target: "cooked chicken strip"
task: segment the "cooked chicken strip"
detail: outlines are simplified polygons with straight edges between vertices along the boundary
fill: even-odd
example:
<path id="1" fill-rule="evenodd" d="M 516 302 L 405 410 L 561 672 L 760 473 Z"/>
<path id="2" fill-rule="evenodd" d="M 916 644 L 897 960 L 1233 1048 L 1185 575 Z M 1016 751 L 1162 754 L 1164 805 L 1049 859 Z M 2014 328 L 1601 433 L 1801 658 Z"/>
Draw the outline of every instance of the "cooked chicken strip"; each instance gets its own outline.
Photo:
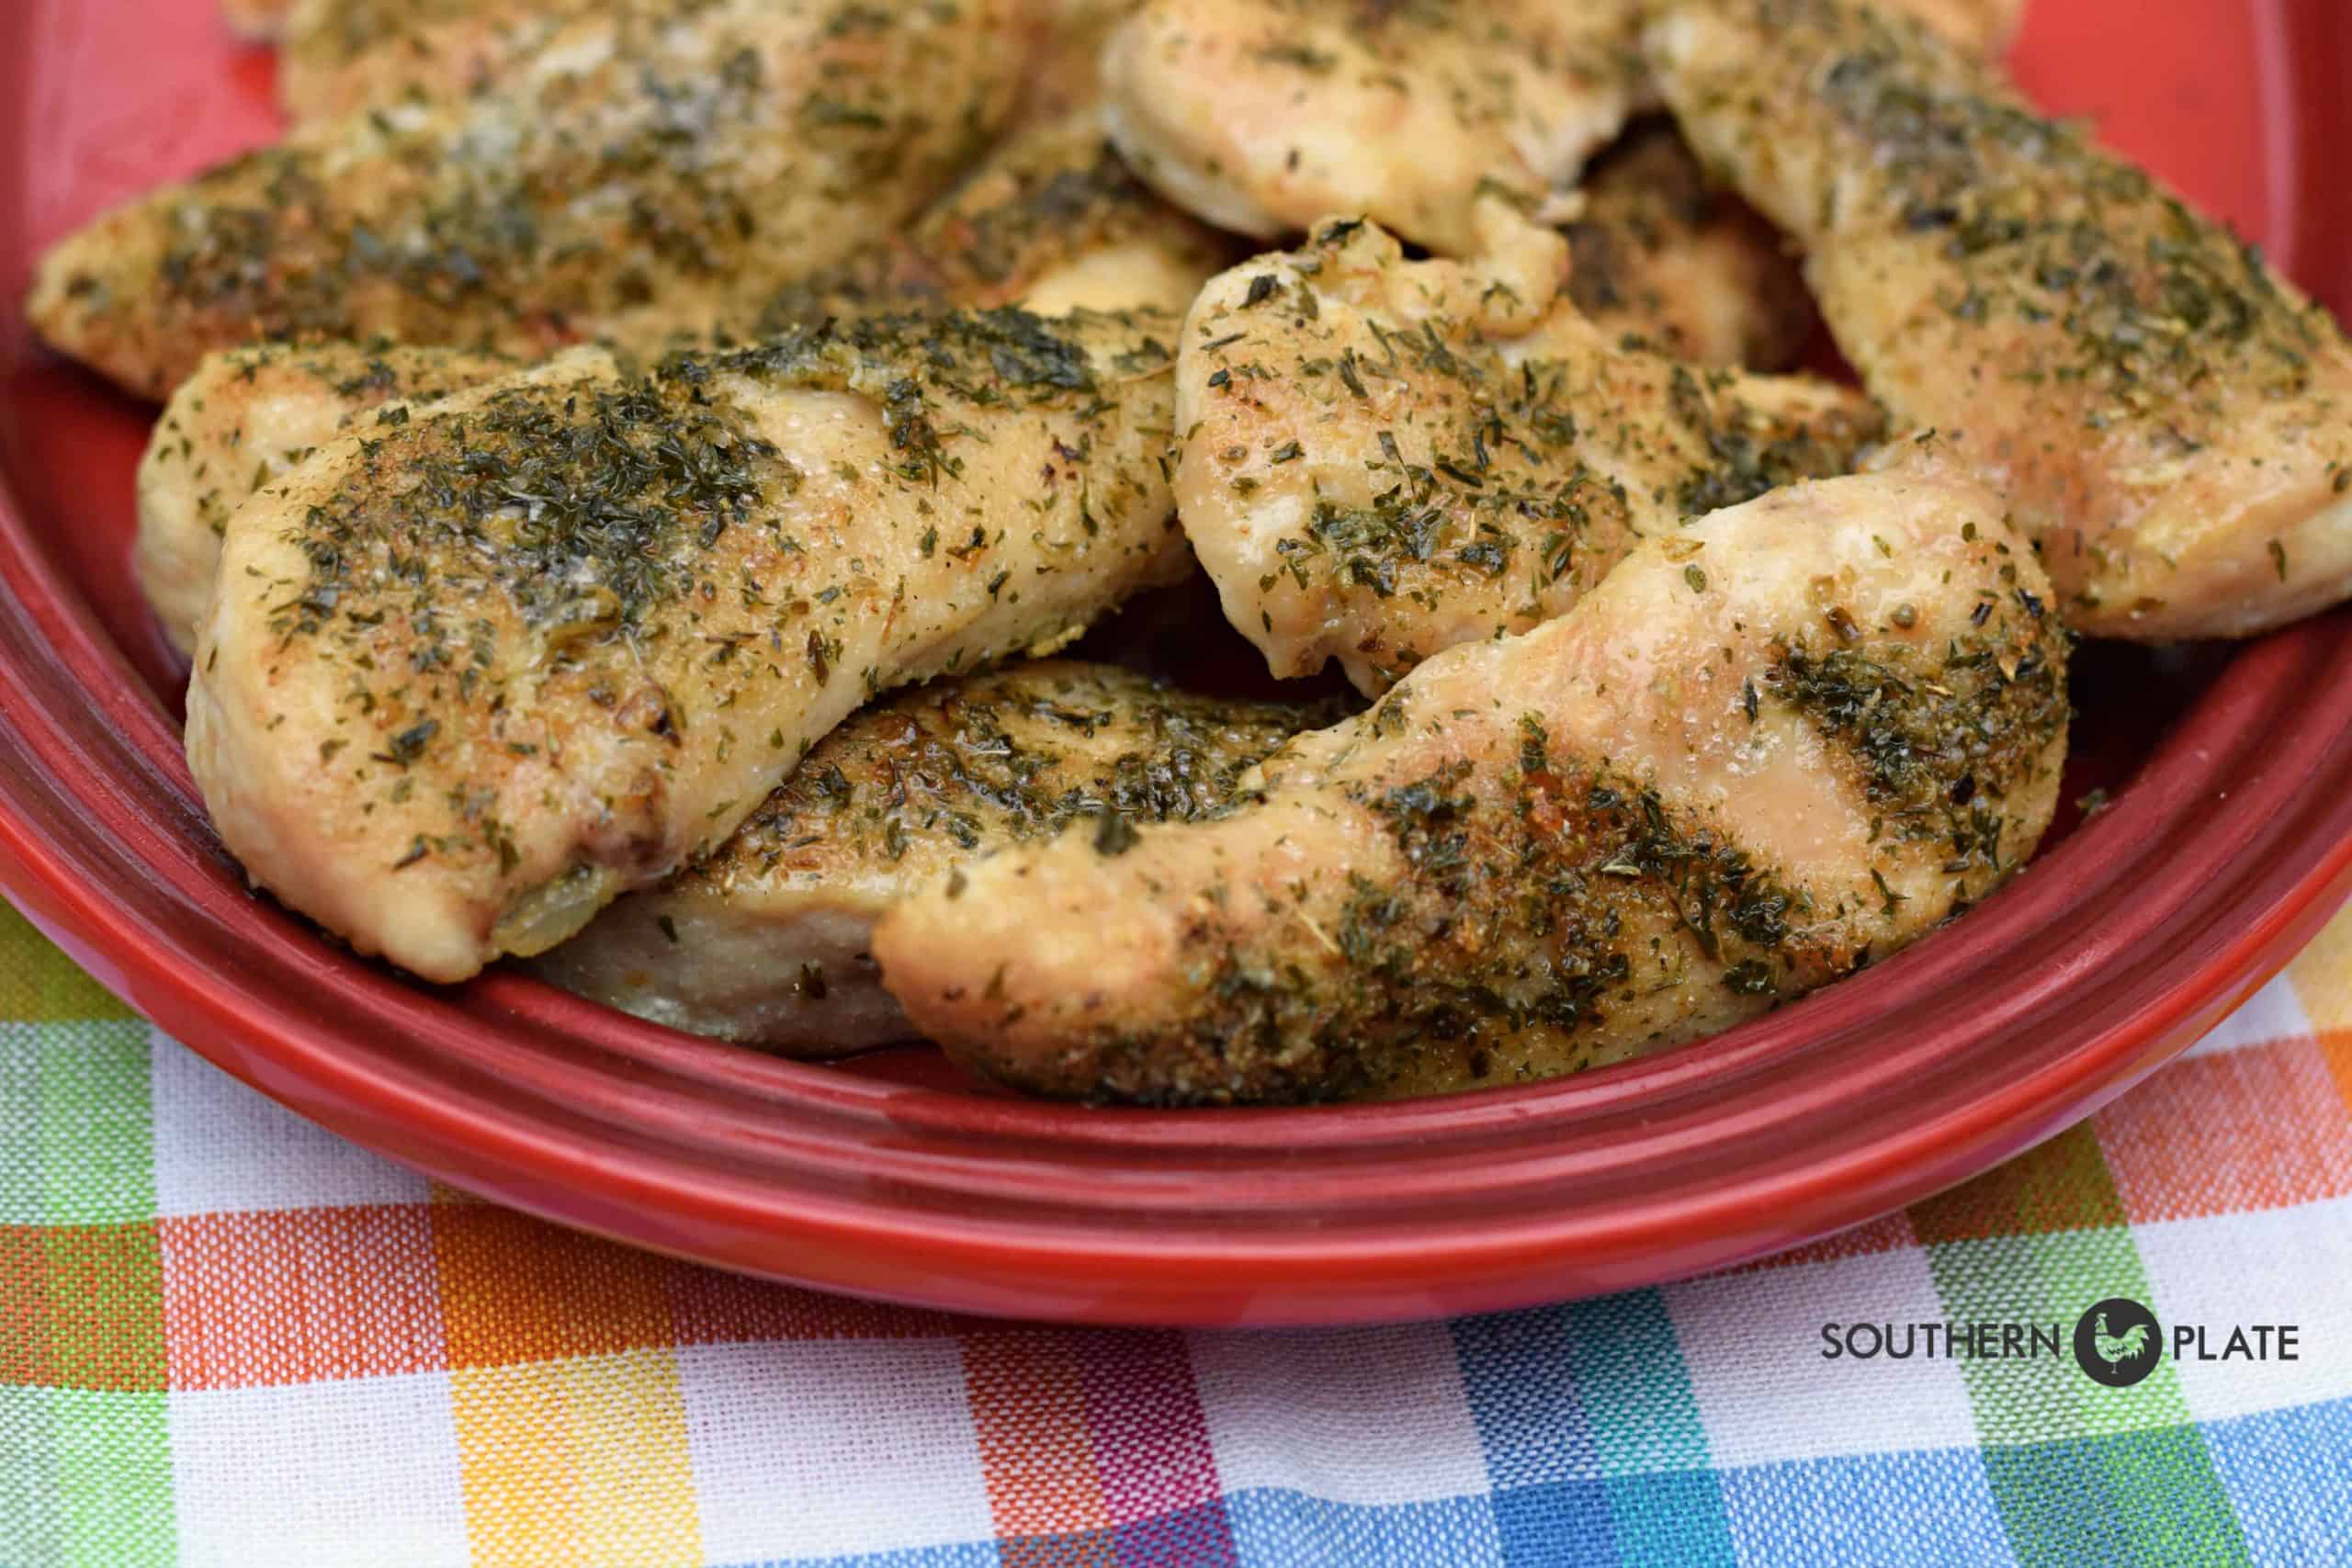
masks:
<path id="1" fill-rule="evenodd" d="M 622 6 L 661 6 L 670 0 L 294 0 L 291 15 L 282 17 L 285 35 L 278 81 L 281 101 L 290 116 L 300 121 L 397 104 L 413 96 L 449 97 L 490 86 L 540 48 L 562 27 L 586 14 Z M 1055 120 L 1100 96 L 1100 56 L 1113 28 L 1136 7 L 1136 0 L 1023 0 L 1025 67 L 1020 117 L 1024 124 Z M 287 0 L 269 0 L 282 11 Z"/>
<path id="2" fill-rule="evenodd" d="M 141 586 L 172 643 L 184 653 L 193 651 L 197 626 L 216 581 L 220 539 L 233 510 L 368 414 L 383 421 L 407 417 L 406 408 L 514 373 L 516 364 L 504 356 L 446 349 L 377 344 L 258 345 L 211 355 L 166 404 L 138 471 L 139 528 L 132 561 Z"/>
<path id="3" fill-rule="evenodd" d="M 1227 242 L 1164 203 L 1125 172 L 1090 118 L 1079 117 L 1014 137 L 913 227 L 765 299 L 745 336 L 761 340 L 833 317 L 915 309 L 982 308 L 1025 300 L 1054 315 L 1080 309 L 1185 309 L 1207 277 L 1231 259 Z M 365 415 L 389 418 L 384 404 L 425 402 L 514 371 L 514 360 L 464 350 L 326 344 L 255 345 L 212 355 L 168 402 L 140 470 L 140 530 L 135 559 L 141 586 L 175 646 L 187 652 L 216 575 L 220 537 L 234 507 Z"/>
<path id="4" fill-rule="evenodd" d="M 1105 139 L 1098 108 L 1083 107 L 1058 119 L 1021 130 L 994 150 L 961 186 L 934 204 L 905 231 L 867 245 L 842 263 L 769 291 L 730 315 L 730 324 L 754 339 L 834 316 L 940 303 L 980 309 L 1016 303 L 1046 317 L 1074 311 L 1159 309 L 1181 316 L 1210 276 L 1238 258 L 1231 242 L 1167 203 L 1136 179 Z"/>
<path id="5" fill-rule="evenodd" d="M 2036 117 L 2000 77 L 1912 28 L 1833 0 L 1672 0 L 1647 40 L 1660 79 L 1692 141 L 1757 204 L 1804 240 L 1826 321 L 1870 387 L 1899 419 L 1941 431 L 1964 448 L 2038 544 L 2071 624 L 2091 635 L 2154 640 L 2260 633 L 2352 595 L 2352 349 L 2336 325 L 2233 236 L 2143 172 L 2091 145 L 2080 130 Z"/>
<path id="6" fill-rule="evenodd" d="M 415 98 L 451 99 L 494 85 L 583 17 L 629 11 L 654 17 L 664 8 L 677 12 L 671 0 L 294 0 L 285 18 L 277 85 L 281 106 L 298 124 L 399 105 Z"/>
<path id="7" fill-rule="evenodd" d="M 207 352 L 271 335 L 445 343 L 531 355 L 602 330 L 632 307 L 633 331 L 654 340 L 707 325 L 727 299 L 822 267 L 895 228 L 954 180 L 1011 109 L 1018 67 L 1009 0 L 941 6 L 912 0 L 663 0 L 664 21 L 629 6 L 586 20 L 494 91 L 454 104 L 418 104 L 339 120 L 108 213 L 45 257 L 28 310 L 45 339 L 135 389 L 159 395 L 186 378 Z"/>
<path id="8" fill-rule="evenodd" d="M 1220 820 L 1139 829 L 1105 845 L 1084 832 L 996 857 L 892 908 L 876 927 L 872 952 L 912 1021 L 961 1060 L 1022 1089 L 1057 1096 L 1175 1105 L 1423 1093 L 1542 1077 L 1619 1059 L 1721 1030 L 1891 953 L 1993 889 L 2030 853 L 2053 812 L 2066 727 L 2065 636 L 2043 607 L 2046 582 L 1992 495 L 1965 479 L 1905 472 L 1849 478 L 1781 491 L 1645 546 L 1573 613 L 1521 638 L 1454 649 L 1423 666 L 1365 716 L 1296 741 L 1264 763 L 1260 787 Z"/>
<path id="9" fill-rule="evenodd" d="M 1778 233 L 1746 204 L 1713 184 L 1679 136 L 1667 123 L 1648 121 L 1597 158 L 1585 177 L 1581 215 L 1565 226 L 1573 261 L 1572 298 L 1594 325 L 1611 336 L 1635 339 L 1693 364 L 1780 370 L 1792 363 L 1811 338 L 1819 321 L 1799 268 Z"/>
<path id="10" fill-rule="evenodd" d="M 1185 325 L 1179 367 L 1177 427 L 1185 433 L 1177 487 L 1183 523 L 1234 626 L 1261 648 L 1276 675 L 1310 675 L 1336 659 L 1360 690 L 1373 695 L 1442 649 L 1528 629 L 1569 609 L 1645 538 L 1794 479 L 1846 472 L 1879 426 L 1868 400 L 1829 383 L 1702 370 L 1620 343 L 1585 321 L 1565 295 L 1566 243 L 1495 203 L 1490 267 L 1447 261 L 1407 262 L 1395 239 L 1365 223 L 1329 224 L 1305 251 L 1250 261 L 1208 286 Z"/>
<path id="11" fill-rule="evenodd" d="M 1532 203 L 1575 177 L 1586 158 L 1614 136 L 1642 96 L 1629 28 L 1631 0 L 1150 0 L 1114 34 L 1102 63 L 1114 137 L 1139 174 L 1182 206 L 1225 228 L 1269 240 L 1297 231 L 1333 213 L 1365 216 L 1442 253 L 1464 254 L 1476 240 L 1473 207 L 1480 193 L 1498 189 Z"/>
<path id="12" fill-rule="evenodd" d="M 188 699 L 189 761 L 219 830 L 255 880 L 357 947 L 433 980 L 462 980 L 498 954 L 535 955 L 574 933 L 618 893 L 656 882 L 726 841 L 818 739 L 887 689 L 1068 640 L 1127 594 L 1190 570 L 1162 469 L 1171 434 L 1170 319 L 1079 318 L 1049 324 L 1017 311 L 881 319 L 807 331 L 752 350 L 675 357 L 639 376 L 587 349 L 339 440 L 232 515 Z"/>
<path id="13" fill-rule="evenodd" d="M 1135 823 L 1200 819 L 1229 804 L 1240 775 L 1292 737 L 1343 716 L 1335 705 L 1231 702 L 1191 694 L 1114 667 L 1048 660 L 927 687 L 860 713 L 826 738 L 724 848 L 656 888 L 621 899 L 579 936 L 534 964 L 552 983 L 660 1023 L 813 1060 L 910 1039 L 910 1030 L 866 953 L 872 923 L 890 904 L 983 855 L 1052 834 L 1076 820 L 1103 841 L 1114 841 Z"/>
<path id="14" fill-rule="evenodd" d="M 1141 174 L 1180 205 L 1221 226 L 1267 240 L 1302 231 L 1331 214 L 1365 217 L 1441 254 L 1464 254 L 1476 237 L 1474 206 L 1480 195 L 1500 191 L 1530 207 L 1576 180 L 1585 162 L 1656 97 L 1634 47 L 1643 0 L 1149 0 L 1114 33 L 1102 62 L 1114 139 Z M 2023 0 L 1898 0 L 1978 49 L 2004 40 Z"/>

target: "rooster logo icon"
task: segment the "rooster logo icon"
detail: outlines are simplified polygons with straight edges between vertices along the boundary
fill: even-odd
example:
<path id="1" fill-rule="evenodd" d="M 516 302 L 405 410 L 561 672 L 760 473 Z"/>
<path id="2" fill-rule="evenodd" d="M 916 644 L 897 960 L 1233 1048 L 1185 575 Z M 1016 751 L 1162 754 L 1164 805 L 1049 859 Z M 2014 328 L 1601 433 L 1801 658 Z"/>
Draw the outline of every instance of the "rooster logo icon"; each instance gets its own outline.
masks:
<path id="1" fill-rule="evenodd" d="M 2076 1325 L 2073 1345 L 2075 1357 L 2085 1373 L 2105 1386 L 2121 1388 L 2135 1385 L 2152 1372 L 2161 1355 L 2162 1338 L 2157 1320 L 2147 1306 L 2129 1298 L 2109 1298 L 2086 1310 Z"/>

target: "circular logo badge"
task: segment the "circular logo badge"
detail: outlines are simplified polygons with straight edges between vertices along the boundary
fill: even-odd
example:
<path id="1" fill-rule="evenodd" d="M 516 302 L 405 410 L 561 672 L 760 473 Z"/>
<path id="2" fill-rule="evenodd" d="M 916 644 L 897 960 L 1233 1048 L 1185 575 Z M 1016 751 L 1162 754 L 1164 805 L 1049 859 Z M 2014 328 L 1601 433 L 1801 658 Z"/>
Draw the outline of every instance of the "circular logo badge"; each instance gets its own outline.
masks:
<path id="1" fill-rule="evenodd" d="M 2108 1387 L 2125 1388 L 2140 1382 L 2154 1369 L 2162 1351 L 2162 1334 L 2154 1314 L 2140 1302 L 2121 1297 L 2103 1300 L 2084 1312 L 2072 1337 L 2075 1356 L 2083 1371 L 2096 1382 Z"/>

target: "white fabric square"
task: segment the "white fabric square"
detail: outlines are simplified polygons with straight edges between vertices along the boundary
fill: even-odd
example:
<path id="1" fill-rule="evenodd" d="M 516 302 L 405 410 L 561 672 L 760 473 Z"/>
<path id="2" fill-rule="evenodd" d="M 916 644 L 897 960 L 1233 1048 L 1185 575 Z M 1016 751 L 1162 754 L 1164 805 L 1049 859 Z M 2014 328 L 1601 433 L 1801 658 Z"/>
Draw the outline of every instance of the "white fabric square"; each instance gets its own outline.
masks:
<path id="1" fill-rule="evenodd" d="M 2263 1324 L 2298 1325 L 2297 1361 L 2174 1359 L 2180 1388 L 2195 1419 L 2209 1421 L 2352 1396 L 2352 1309 L 2346 1297 L 2352 1285 L 2352 1199 L 2337 1199 L 2299 1207 L 2157 1223 L 2134 1228 L 2134 1236 L 2154 1300 L 2150 1303 L 2165 1333 L 2168 1355 L 2176 1325 L 2203 1325 L 2210 1353 L 2222 1355 L 2233 1327 Z"/>
<path id="2" fill-rule="evenodd" d="M 1484 1455 L 1448 1328 L 1440 1324 L 1312 1334 L 1201 1333 L 1189 1337 L 1191 1355 L 1222 1488 L 1228 1496 L 1260 1487 L 1291 1489 L 1319 1499 L 1351 1505 L 1380 1506 L 1432 1501 L 1487 1491 Z"/>
<path id="3" fill-rule="evenodd" d="M 814 1559 L 989 1540 L 995 1533 L 958 1346 L 944 1339 L 876 1342 L 820 1341 L 685 1348 L 677 1356 L 699 1504 L 703 1554 L 713 1562 L 763 1559 L 787 1540 L 792 1557 Z"/>
<path id="4" fill-rule="evenodd" d="M 1950 1359 L 1825 1359 L 1822 1331 L 1826 1323 L 1896 1325 L 1898 1346 L 1903 1326 L 1945 1321 L 1924 1250 L 1907 1249 L 1709 1278 L 1668 1287 L 1665 1295 L 1716 1464 L 1740 1466 L 1884 1451 L 1974 1446 L 1978 1440 L 1960 1363 Z"/>
<path id="5" fill-rule="evenodd" d="M 154 1173 L 158 1213 L 167 1216 L 429 1201 L 430 1187 L 423 1175 L 363 1150 L 292 1113 L 159 1032 L 153 1035 L 153 1078 Z"/>
<path id="6" fill-rule="evenodd" d="M 2312 1027 L 2292 984 L 2284 976 L 2274 980 L 2184 1055 L 2190 1056 L 2211 1055 L 2310 1034 Z"/>
<path id="7" fill-rule="evenodd" d="M 248 1568 L 256 1563 L 326 1563 L 413 1568 L 469 1561 L 459 1460 L 447 1373 L 435 1373 L 255 1389 L 176 1392 L 170 1395 L 171 1444 L 182 1562 L 193 1567 Z"/>

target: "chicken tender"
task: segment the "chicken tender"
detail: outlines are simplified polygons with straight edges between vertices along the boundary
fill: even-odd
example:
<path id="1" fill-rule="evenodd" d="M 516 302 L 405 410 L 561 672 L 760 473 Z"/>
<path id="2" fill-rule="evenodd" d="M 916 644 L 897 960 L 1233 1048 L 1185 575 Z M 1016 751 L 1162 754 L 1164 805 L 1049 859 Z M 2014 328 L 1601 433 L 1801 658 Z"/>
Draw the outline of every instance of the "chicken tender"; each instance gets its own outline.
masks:
<path id="1" fill-rule="evenodd" d="M 1083 317 L 1055 322 L 1002 311 L 829 323 L 752 349 L 673 356 L 640 374 L 588 349 L 345 435 L 232 514 L 187 702 L 190 767 L 222 838 L 256 882 L 354 945 L 434 981 L 463 980 L 499 954 L 535 955 L 572 935 L 617 894 L 657 882 L 726 841 L 826 732 L 890 688 L 1066 643 L 1127 595 L 1191 570 L 1162 468 L 1172 435 L 1172 319 Z"/>
<path id="2" fill-rule="evenodd" d="M 737 315 L 746 335 L 757 339 L 834 315 L 941 305 L 987 308 L 1017 303 L 1046 317 L 1074 311 L 1159 309 L 1181 316 L 1208 279 L 1237 257 L 1231 242 L 1166 202 L 1136 178 L 1105 138 L 1098 107 L 1082 107 L 1057 120 L 1021 130 L 992 152 L 961 186 L 930 208 L 906 231 L 869 244 L 843 262 L 769 292 Z"/>
<path id="3" fill-rule="evenodd" d="M 493 91 L 454 103 L 414 103 L 337 120 L 108 213 L 45 257 L 28 309 L 44 339 L 135 390 L 159 396 L 188 377 L 207 352 L 266 337 L 402 340 L 538 355 L 628 319 L 634 336 L 652 342 L 710 326 L 726 301 L 814 271 L 892 231 L 963 173 L 1011 111 L 1019 67 L 1010 0 L 938 6 L 913 0 L 666 0 L 652 12 L 625 6 L 588 18 Z"/>
<path id="4" fill-rule="evenodd" d="M 1106 842 L 1083 831 L 998 856 L 892 908 L 875 931 L 874 956 L 912 1021 L 960 1060 L 1021 1089 L 1067 1098 L 1183 1105 L 1425 1093 L 1540 1078 L 1641 1054 L 1728 1027 L 1889 954 L 1992 891 L 2030 855 L 2054 810 L 2067 719 L 2065 640 L 2028 546 L 2005 527 L 1999 500 L 1967 479 L 1908 471 L 1840 479 L 1778 491 L 1644 546 L 1571 614 L 1523 637 L 1454 649 L 1426 663 L 1368 714 L 1275 752 L 1230 813 L 1202 823 L 1143 827 Z"/>
<path id="5" fill-rule="evenodd" d="M 1819 322 L 1798 265 L 1775 230 L 1738 198 L 1713 184 L 1670 124 L 1645 121 L 1594 161 L 1585 178 L 1580 216 L 1565 225 L 1574 268 L 1569 290 L 1577 306 L 1604 334 L 1639 342 L 1692 364 L 1780 371 L 1796 361 Z"/>
<path id="6" fill-rule="evenodd" d="M 874 920 L 896 900 L 991 852 L 1053 834 L 1070 823 L 1110 841 L 1141 822 L 1199 820 L 1229 806 L 1242 773 L 1295 735 L 1342 717 L 1334 703 L 1239 703 L 1185 694 L 1117 668 L 1052 660 L 1014 666 L 987 675 L 933 684 L 860 713 L 826 738 L 724 848 L 656 888 L 619 900 L 580 936 L 535 963 L 536 973 L 563 987 L 664 1025 L 817 1060 L 910 1038 L 904 1015 L 882 987 L 866 948 Z"/>
<path id="7" fill-rule="evenodd" d="M 1086 117 L 1015 136 L 963 186 L 939 203 L 907 233 L 873 243 L 844 263 L 768 297 L 743 334 L 753 342 L 838 317 L 919 309 L 986 308 L 1024 300 L 1056 315 L 1080 309 L 1182 310 L 1229 256 L 1227 243 L 1164 203 L 1130 176 Z M 135 560 L 141 586 L 175 645 L 188 652 L 216 575 L 220 536 L 233 508 L 364 416 L 395 417 L 385 405 L 424 403 L 516 370 L 508 357 L 460 350 L 323 343 L 255 345 L 211 356 L 168 402 L 140 470 L 140 528 Z M 688 333 L 680 348 L 711 346 Z"/>
<path id="8" fill-rule="evenodd" d="M 282 108 L 297 123 L 390 107 L 415 98 L 454 98 L 492 86 L 582 18 L 630 10 L 650 17 L 677 8 L 672 0 L 292 0 L 284 18 L 277 85 Z"/>
<path id="9" fill-rule="evenodd" d="M 1112 36 L 1102 63 L 1114 139 L 1141 175 L 1180 205 L 1219 226 L 1267 240 L 1303 231 L 1330 215 L 1363 216 L 1440 254 L 1463 254 L 1476 238 L 1475 202 L 1499 191 L 1530 209 L 1577 180 L 1586 162 L 1657 97 L 1636 48 L 1644 0 L 1148 0 Z M 1989 49 L 2005 40 L 2023 0 L 1889 0 L 1951 29 L 1962 47 Z"/>
<path id="10" fill-rule="evenodd" d="M 1360 691 L 1375 695 L 1423 660 L 1453 646 L 1526 630 L 1567 611 L 1646 537 L 1795 479 L 1848 472 L 1879 424 L 1868 400 L 1828 383 L 1701 369 L 1620 343 L 1584 319 L 1566 294 L 1566 243 L 1495 203 L 1487 264 L 1406 261 L 1396 239 L 1362 222 L 1328 224 L 1305 251 L 1251 261 L 1210 284 L 1187 321 L 1179 364 L 1177 426 L 1184 432 L 1177 489 L 1185 527 L 1236 627 L 1259 646 L 1277 676 L 1310 675 L 1336 659 Z"/>
<path id="11" fill-rule="evenodd" d="M 193 651 L 197 626 L 217 579 L 220 539 L 235 508 L 371 413 L 379 423 L 407 417 L 407 405 L 424 403 L 514 372 L 516 364 L 503 355 L 378 344 L 257 345 L 211 355 L 167 403 L 137 472 L 139 526 L 132 560 L 140 585 L 171 642 L 184 654 Z"/>
<path id="12" fill-rule="evenodd" d="M 1615 136 L 1644 95 L 1630 28 L 1630 0 L 1150 0 L 1114 33 L 1102 62 L 1114 138 L 1138 173 L 1181 206 L 1222 227 L 1266 240 L 1298 232 L 1330 214 L 1362 215 L 1443 254 L 1463 254 L 1476 243 L 1475 202 L 1483 192 L 1502 191 L 1532 204 L 1574 179 L 1588 157 Z"/>
<path id="13" fill-rule="evenodd" d="M 2080 129 L 2041 118 L 2001 77 L 1916 27 L 1835 0 L 1670 0 L 1647 36 L 1649 59 L 1688 136 L 1749 198 L 1803 241 L 1826 319 L 1866 383 L 1899 421 L 1939 431 L 1969 457 L 2037 543 L 2070 623 L 2087 635 L 2147 640 L 2255 635 L 2307 615 L 2352 594 L 2352 350 L 2335 323 L 2267 266 L 2257 254 L 2136 167 L 2093 146 Z"/>

